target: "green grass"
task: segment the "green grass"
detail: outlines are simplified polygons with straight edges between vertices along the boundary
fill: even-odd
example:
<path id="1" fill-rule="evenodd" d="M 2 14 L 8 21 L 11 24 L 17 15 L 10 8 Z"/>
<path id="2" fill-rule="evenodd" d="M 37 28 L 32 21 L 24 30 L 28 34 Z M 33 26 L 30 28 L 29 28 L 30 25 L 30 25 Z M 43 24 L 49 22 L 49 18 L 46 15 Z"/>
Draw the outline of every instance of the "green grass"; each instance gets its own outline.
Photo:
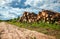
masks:
<path id="1" fill-rule="evenodd" d="M 25 27 L 23 28 L 29 27 L 34 28 L 38 28 L 42 27 L 43 28 L 47 28 L 55 30 L 60 30 L 60 25 L 54 24 L 45 23 L 41 22 L 37 23 L 38 22 L 30 23 L 22 22 L 24 23 L 18 22 L 9 21 L 9 23 L 16 25 L 20 27 Z"/>
<path id="2" fill-rule="evenodd" d="M 31 28 L 29 27 L 34 28 L 44 28 L 49 29 L 47 28 L 54 30 L 60 30 L 60 25 L 52 24 L 40 22 L 39 23 L 35 22 L 34 23 L 30 23 L 22 22 L 24 23 L 18 22 L 14 22 L 12 21 L 8 23 L 10 23 L 16 25 L 20 27 L 27 28 Z"/>

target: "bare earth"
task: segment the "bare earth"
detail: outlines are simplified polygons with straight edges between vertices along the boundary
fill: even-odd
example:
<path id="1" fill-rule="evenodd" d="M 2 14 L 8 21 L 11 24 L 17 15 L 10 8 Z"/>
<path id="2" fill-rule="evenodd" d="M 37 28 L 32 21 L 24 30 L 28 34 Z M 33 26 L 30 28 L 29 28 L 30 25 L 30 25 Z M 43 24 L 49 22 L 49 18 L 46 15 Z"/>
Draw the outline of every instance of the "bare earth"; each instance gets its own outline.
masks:
<path id="1" fill-rule="evenodd" d="M 33 31 L 26 29 L 22 28 L 18 28 L 17 26 L 9 24 L 5 22 L 1 22 L 0 25 L 0 39 L 55 39 L 55 37 L 53 36 L 49 36 L 35 31 Z"/>

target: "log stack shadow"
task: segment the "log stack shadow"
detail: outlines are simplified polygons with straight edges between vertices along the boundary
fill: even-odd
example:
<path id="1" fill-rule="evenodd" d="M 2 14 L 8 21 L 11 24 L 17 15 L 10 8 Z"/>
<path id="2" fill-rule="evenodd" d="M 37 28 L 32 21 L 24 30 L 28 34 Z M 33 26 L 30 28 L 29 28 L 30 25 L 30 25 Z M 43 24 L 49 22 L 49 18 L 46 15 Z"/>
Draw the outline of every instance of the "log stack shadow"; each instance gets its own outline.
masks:
<path id="1" fill-rule="evenodd" d="M 22 18 L 21 16 L 19 22 L 29 22 L 29 23 L 33 22 L 37 22 L 41 21 L 49 23 L 56 23 L 60 24 L 60 13 L 49 10 L 42 10 L 42 11 L 37 14 L 36 15 L 33 11 L 32 13 L 28 12 L 24 12 L 24 14 L 22 16 Z"/>

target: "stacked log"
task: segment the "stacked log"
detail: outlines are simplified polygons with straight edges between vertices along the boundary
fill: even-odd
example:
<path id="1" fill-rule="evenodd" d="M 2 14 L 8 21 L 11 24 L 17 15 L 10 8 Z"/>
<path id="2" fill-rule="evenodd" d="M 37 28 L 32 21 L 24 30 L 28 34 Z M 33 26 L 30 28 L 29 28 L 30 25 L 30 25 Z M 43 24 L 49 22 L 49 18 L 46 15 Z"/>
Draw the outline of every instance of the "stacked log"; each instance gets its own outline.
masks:
<path id="1" fill-rule="evenodd" d="M 60 20 L 60 13 L 55 12 L 48 10 L 43 10 L 43 11 L 39 13 L 37 18 L 39 18 L 41 22 L 42 19 L 44 22 L 53 23 L 60 21 L 59 18 Z"/>
<path id="2" fill-rule="evenodd" d="M 33 11 L 32 13 L 28 12 L 24 12 L 24 13 L 20 20 L 22 22 L 30 22 L 28 23 L 33 22 L 35 22 L 37 18 L 37 13 L 36 15 Z"/>
<path id="3" fill-rule="evenodd" d="M 42 10 L 42 11 L 37 14 L 36 15 L 33 11 L 32 13 L 28 12 L 24 12 L 23 16 L 20 18 L 20 22 L 27 22 L 31 23 L 32 22 L 36 22 L 41 21 L 51 23 L 60 22 L 60 13 L 51 11 L 49 10 Z"/>

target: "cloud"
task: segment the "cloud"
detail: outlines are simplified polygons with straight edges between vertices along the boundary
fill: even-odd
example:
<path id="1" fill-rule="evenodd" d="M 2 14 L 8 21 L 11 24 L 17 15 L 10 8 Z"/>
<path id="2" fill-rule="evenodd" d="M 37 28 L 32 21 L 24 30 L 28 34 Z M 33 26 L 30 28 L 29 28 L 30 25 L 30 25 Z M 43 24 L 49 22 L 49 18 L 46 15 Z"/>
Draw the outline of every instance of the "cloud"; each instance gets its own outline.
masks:
<path id="1" fill-rule="evenodd" d="M 17 16 L 18 15 L 16 10 L 15 9 L 6 7 L 7 8 L 3 7 L 5 8 L 1 7 L 0 12 L 0 16 L 1 14 L 0 19 L 4 20 L 3 19 L 5 20 L 10 19 L 16 18 Z M 12 13 L 12 11 L 13 11 L 13 12 Z"/>
<path id="2" fill-rule="evenodd" d="M 6 20 L 10 19 L 17 18 L 17 17 L 22 15 L 24 11 L 33 12 L 37 13 L 43 9 L 53 10 L 59 12 L 60 12 L 60 0 L 0 0 L 0 19 L 2 20 Z"/>
<path id="3" fill-rule="evenodd" d="M 41 9 L 45 9 L 52 10 L 60 12 L 59 10 L 60 8 L 60 0 L 35 0 L 37 1 L 33 0 L 27 0 L 25 3 L 25 5 L 29 5 L 33 7 L 36 7 Z"/>
<path id="4" fill-rule="evenodd" d="M 1 20 L 5 20 L 17 18 L 17 17 L 22 15 L 24 11 L 33 12 L 38 13 L 38 10 L 30 8 L 22 9 L 24 8 L 19 9 L 21 8 L 17 8 L 7 7 L 0 7 L 0 18 Z"/>

